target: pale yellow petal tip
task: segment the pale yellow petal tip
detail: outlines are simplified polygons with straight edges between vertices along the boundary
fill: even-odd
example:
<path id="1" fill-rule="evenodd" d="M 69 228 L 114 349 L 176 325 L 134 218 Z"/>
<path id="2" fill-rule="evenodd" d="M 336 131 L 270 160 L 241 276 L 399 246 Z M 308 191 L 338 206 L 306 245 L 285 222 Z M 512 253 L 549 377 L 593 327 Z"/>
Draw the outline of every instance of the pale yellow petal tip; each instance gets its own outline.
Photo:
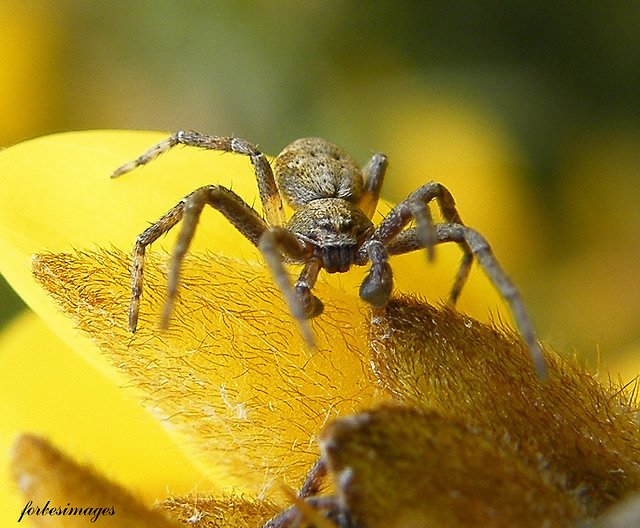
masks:
<path id="1" fill-rule="evenodd" d="M 43 455 L 46 456 L 46 452 L 43 448 L 46 444 L 42 439 L 34 435 L 24 434 L 19 437 L 13 446 L 11 454 L 11 463 L 13 472 L 13 476 L 20 491 L 24 494 L 28 496 L 33 494 L 37 485 L 37 473 L 44 465 Z"/>
<path id="2" fill-rule="evenodd" d="M 27 502 L 21 514 L 21 518 L 26 517 L 36 526 L 57 527 L 72 526 L 94 526 L 97 519 L 108 520 L 111 526 L 124 527 L 145 527 L 175 528 L 178 524 L 168 519 L 163 513 L 148 508 L 128 491 L 86 466 L 80 465 L 43 438 L 29 434 L 23 434 L 17 439 L 11 452 L 11 468 L 14 480 Z"/>

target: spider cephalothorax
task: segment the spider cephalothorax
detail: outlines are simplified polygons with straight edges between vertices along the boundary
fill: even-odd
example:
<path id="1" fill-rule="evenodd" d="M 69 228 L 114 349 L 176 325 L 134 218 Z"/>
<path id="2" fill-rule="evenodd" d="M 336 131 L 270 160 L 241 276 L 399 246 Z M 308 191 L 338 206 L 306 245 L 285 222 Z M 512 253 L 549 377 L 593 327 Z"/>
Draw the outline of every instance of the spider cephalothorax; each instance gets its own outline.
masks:
<path id="1" fill-rule="evenodd" d="M 270 163 L 256 147 L 240 138 L 213 136 L 181 130 L 113 172 L 116 177 L 150 161 L 178 144 L 241 154 L 249 157 L 255 170 L 264 218 L 232 191 L 222 186 L 210 185 L 195 190 L 139 235 L 135 243 L 132 276 L 132 296 L 128 322 L 132 332 L 136 329 L 141 295 L 145 248 L 181 220 L 183 224 L 174 252 L 168 283 L 168 293 L 161 324 L 166 327 L 176 293 L 181 263 L 193 237 L 200 213 L 207 204 L 218 210 L 248 239 L 260 249 L 301 328 L 306 341 L 313 345 L 313 335 L 306 319 L 321 314 L 323 304 L 312 292 L 320 269 L 332 273 L 348 271 L 352 265 L 372 264 L 360 288 L 360 298 L 375 306 L 386 305 L 392 290 L 392 272 L 388 260 L 389 256 L 425 248 L 431 258 L 435 244 L 452 241 L 459 244 L 463 252 L 463 258 L 450 295 L 451 304 L 455 303 L 465 282 L 474 256 L 511 307 L 517 324 L 529 348 L 538 374 L 543 378 L 546 371 L 543 356 L 518 292 L 493 255 L 487 242 L 479 233 L 463 224 L 449 190 L 437 182 L 426 183 L 393 208 L 377 227 L 370 221 L 377 205 L 387 165 L 386 155 L 376 153 L 362 169 L 343 149 L 320 138 L 302 138 L 291 143 Z M 302 272 L 292 287 L 283 262 L 303 264 Z M 434 199 L 438 204 L 445 222 L 434 225 L 429 206 Z M 288 222 L 284 214 L 283 199 L 295 210 Z M 407 227 L 413 221 L 416 227 Z"/>

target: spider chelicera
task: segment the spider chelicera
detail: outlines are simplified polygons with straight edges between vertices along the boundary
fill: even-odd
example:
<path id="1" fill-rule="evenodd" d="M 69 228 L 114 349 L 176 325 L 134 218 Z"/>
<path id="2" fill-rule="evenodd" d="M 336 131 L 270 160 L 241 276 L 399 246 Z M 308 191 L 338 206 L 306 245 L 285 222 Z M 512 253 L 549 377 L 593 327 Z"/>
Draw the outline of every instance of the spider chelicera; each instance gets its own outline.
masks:
<path id="1" fill-rule="evenodd" d="M 264 218 L 230 189 L 217 185 L 209 185 L 196 189 L 137 237 L 134 248 L 129 326 L 132 333 L 136 330 L 141 299 L 145 248 L 182 220 L 182 227 L 173 254 L 168 281 L 168 293 L 160 325 L 166 328 L 176 295 L 181 264 L 191 242 L 202 210 L 207 204 L 219 211 L 248 239 L 259 248 L 301 329 L 305 341 L 312 346 L 314 341 L 307 319 L 317 316 L 323 311 L 323 304 L 312 292 L 321 268 L 330 273 L 347 272 L 352 265 L 372 264 L 360 288 L 360 297 L 372 306 L 384 306 L 390 297 L 393 282 L 388 257 L 424 248 L 431 260 L 435 245 L 446 242 L 458 242 L 463 252 L 463 257 L 450 294 L 449 303 L 455 303 L 467 278 L 474 256 L 511 308 L 517 325 L 529 349 L 536 371 L 541 378 L 546 377 L 546 364 L 519 292 L 502 269 L 485 238 L 479 233 L 463 224 L 450 193 L 441 183 L 430 182 L 420 187 L 395 206 L 376 227 L 371 220 L 377 205 L 388 161 L 384 154 L 374 154 L 363 169 L 343 149 L 325 140 L 317 138 L 302 138 L 290 143 L 270 164 L 265 155 L 254 146 L 241 138 L 212 136 L 190 131 L 179 131 L 113 172 L 114 178 L 145 164 L 178 144 L 249 156 L 255 172 Z M 303 269 L 294 285 L 290 281 L 283 263 L 303 264 Z M 434 224 L 429 207 L 434 199 L 438 204 L 445 222 Z M 294 214 L 286 220 L 282 198 L 294 209 Z M 415 227 L 408 227 L 413 220 Z"/>

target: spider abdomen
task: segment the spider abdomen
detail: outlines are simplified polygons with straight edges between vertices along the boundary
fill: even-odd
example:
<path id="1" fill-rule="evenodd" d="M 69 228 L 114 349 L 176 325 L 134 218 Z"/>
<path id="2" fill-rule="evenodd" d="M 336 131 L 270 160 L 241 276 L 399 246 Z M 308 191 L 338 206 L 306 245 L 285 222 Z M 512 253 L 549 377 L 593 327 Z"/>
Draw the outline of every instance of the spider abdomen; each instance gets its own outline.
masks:
<path id="1" fill-rule="evenodd" d="M 357 202 L 363 192 L 363 179 L 362 172 L 355 160 L 341 148 L 325 140 L 318 138 L 302 138 L 293 142 L 286 147 L 274 161 L 274 173 L 283 197 L 288 204 L 294 208 L 298 208 L 315 200 L 323 198 L 339 198 L 353 203 Z"/>

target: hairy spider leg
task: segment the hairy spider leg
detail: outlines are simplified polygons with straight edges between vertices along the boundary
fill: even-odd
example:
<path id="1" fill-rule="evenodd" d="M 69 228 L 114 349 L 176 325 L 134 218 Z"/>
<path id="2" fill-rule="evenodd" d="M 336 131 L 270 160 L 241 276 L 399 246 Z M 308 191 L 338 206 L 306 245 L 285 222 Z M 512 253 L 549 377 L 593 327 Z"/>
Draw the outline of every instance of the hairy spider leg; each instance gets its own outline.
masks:
<path id="1" fill-rule="evenodd" d="M 140 302 L 142 293 L 144 269 L 144 260 L 146 247 L 152 243 L 165 233 L 175 226 L 182 219 L 184 208 L 184 199 L 167 212 L 157 221 L 141 233 L 136 239 L 133 252 L 133 259 L 131 273 L 131 297 L 129 309 L 129 318 L 128 322 L 130 331 L 135 332 L 137 327 L 139 314 Z"/>
<path id="2" fill-rule="evenodd" d="M 347 508 L 342 503 L 338 497 L 328 496 L 320 497 L 310 497 L 305 500 L 295 498 L 294 503 L 300 511 L 303 522 L 308 526 L 313 526 L 316 528 L 355 528 L 355 525 Z"/>
<path id="3" fill-rule="evenodd" d="M 316 258 L 306 263 L 297 280 L 294 287 L 298 300 L 302 305 L 306 318 L 313 318 L 320 315 L 324 311 L 324 306 L 321 300 L 311 292 L 317 280 L 319 272 L 322 267 L 322 262 Z"/>
<path id="4" fill-rule="evenodd" d="M 296 290 L 292 287 L 286 270 L 283 264 L 283 256 L 288 258 L 294 262 L 304 262 L 313 250 L 312 246 L 298 239 L 293 233 L 282 227 L 273 227 L 266 231 L 260 239 L 258 246 L 262 253 L 268 266 L 272 272 L 275 281 L 285 298 L 292 313 L 297 321 L 305 341 L 310 348 L 315 348 L 314 336 L 308 321 L 308 313 L 309 307 L 304 305 L 304 300 L 296 295 Z M 306 264 L 298 281 L 304 290 L 304 281 L 315 282 L 319 269 L 315 270 L 311 262 Z M 309 292 L 309 301 L 313 303 L 313 297 Z M 309 283 L 309 290 L 314 285 Z"/>
<path id="5" fill-rule="evenodd" d="M 172 256 L 167 285 L 167 295 L 161 320 L 161 327 L 166 329 L 177 293 L 181 266 L 194 235 L 200 216 L 205 205 L 209 205 L 223 214 L 232 225 L 243 235 L 256 246 L 268 227 L 259 214 L 234 192 L 222 186 L 211 185 L 199 188 L 186 197 L 184 201 L 183 222 Z"/>
<path id="6" fill-rule="evenodd" d="M 285 221 L 285 215 L 281 196 L 277 186 L 273 172 L 266 156 L 250 143 L 240 138 L 234 137 L 212 136 L 192 131 L 181 130 L 160 142 L 146 151 L 137 158 L 123 165 L 114 171 L 111 177 L 116 178 L 142 165 L 146 164 L 177 145 L 181 144 L 186 146 L 235 153 L 248 156 L 253 166 L 258 186 L 260 198 L 266 219 L 269 226 L 283 225 Z"/>
<path id="7" fill-rule="evenodd" d="M 358 201 L 358 208 L 363 211 L 368 218 L 371 219 L 377 207 L 384 178 L 388 164 L 387 158 L 384 154 L 378 153 L 373 155 L 364 167 L 362 171 L 364 176 L 364 190 L 362 195 Z"/>
<path id="8" fill-rule="evenodd" d="M 313 526 L 317 528 L 354 528 L 355 526 L 348 509 L 343 505 L 341 500 L 335 496 L 314 496 L 303 499 L 294 495 L 292 498 L 294 505 L 286 509 L 264 524 L 262 528 L 299 528 L 302 526 Z"/>
<path id="9" fill-rule="evenodd" d="M 422 186 L 412 193 L 404 200 L 397 204 L 377 227 L 371 236 L 370 240 L 378 240 L 386 246 L 404 230 L 411 220 L 415 220 L 417 233 L 422 248 L 426 248 L 430 257 L 433 251 L 433 246 L 437 243 L 434 226 L 428 204 L 435 199 L 446 222 L 463 225 L 462 221 L 456 207 L 454 199 L 446 187 L 439 183 L 432 181 Z M 473 253 L 463 239 L 459 244 L 463 252 L 463 256 L 449 298 L 449 303 L 454 306 L 469 275 L 473 257 Z M 367 243 L 365 243 L 356 256 L 356 262 L 366 262 L 367 256 Z"/>
<path id="10" fill-rule="evenodd" d="M 305 498 L 316 495 L 319 493 L 322 483 L 327 475 L 328 473 L 328 468 L 324 458 L 320 457 L 312 467 L 308 473 L 303 484 L 298 493 L 298 498 Z"/>
<path id="11" fill-rule="evenodd" d="M 507 302 L 513 315 L 517 327 L 526 344 L 536 373 L 541 380 L 547 379 L 548 375 L 546 361 L 541 347 L 537 339 L 532 323 L 519 292 L 509 277 L 504 271 L 493 253 L 487 240 L 476 230 L 457 223 L 435 224 L 436 243 L 456 242 L 460 244 L 464 242 L 471 251 L 500 294 Z M 402 232 L 393 240 L 387 244 L 387 249 L 390 255 L 402 254 L 422 248 L 419 234 L 415 228 L 411 228 Z"/>
<path id="12" fill-rule="evenodd" d="M 183 224 L 172 255 L 167 287 L 168 291 L 161 320 L 161 327 L 166 329 L 177 291 L 181 265 L 194 234 L 202 210 L 207 204 L 222 213 L 236 229 L 255 245 L 257 246 L 261 236 L 267 231 L 268 226 L 258 213 L 232 191 L 224 187 L 213 185 L 199 188 L 188 195 L 169 211 L 137 237 L 134 249 L 132 272 L 132 295 L 129 313 L 129 327 L 132 332 L 136 330 L 139 313 L 140 300 L 142 289 L 145 248 L 171 229 L 183 218 Z"/>
<path id="13" fill-rule="evenodd" d="M 302 486 L 296 495 L 291 498 L 294 500 L 294 505 L 281 512 L 267 522 L 262 528 L 284 528 L 298 525 L 305 513 L 300 508 L 305 506 L 305 499 L 310 499 L 315 497 L 319 492 L 322 484 L 328 473 L 328 468 L 322 456 L 316 462 L 308 473 Z M 326 519 L 322 519 L 326 525 L 335 528 L 335 525 Z M 320 514 L 318 510 L 313 517 L 317 519 Z M 310 504 L 306 508 L 314 508 Z"/>
<path id="14" fill-rule="evenodd" d="M 366 243 L 367 257 L 371 264 L 371 268 L 362 283 L 359 290 L 359 294 L 361 298 L 371 305 L 379 307 L 383 306 L 387 303 L 393 288 L 393 275 L 391 266 L 388 262 L 389 254 L 384 244 L 378 240 L 371 240 Z"/>

